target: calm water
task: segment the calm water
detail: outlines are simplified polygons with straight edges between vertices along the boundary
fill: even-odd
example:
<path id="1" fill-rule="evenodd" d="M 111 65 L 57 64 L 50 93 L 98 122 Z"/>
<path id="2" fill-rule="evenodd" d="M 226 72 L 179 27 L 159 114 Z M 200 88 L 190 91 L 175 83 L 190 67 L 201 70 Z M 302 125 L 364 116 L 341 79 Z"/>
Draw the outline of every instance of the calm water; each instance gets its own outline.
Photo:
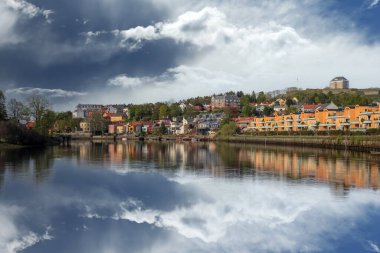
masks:
<path id="1" fill-rule="evenodd" d="M 69 147 L 54 147 L 43 150 L 0 151 L 0 253 L 22 252 L 35 253 L 78 253 L 161 252 L 380 252 L 380 157 L 365 154 L 326 150 L 234 144 L 116 143 L 109 144 L 83 142 L 73 144 Z"/>

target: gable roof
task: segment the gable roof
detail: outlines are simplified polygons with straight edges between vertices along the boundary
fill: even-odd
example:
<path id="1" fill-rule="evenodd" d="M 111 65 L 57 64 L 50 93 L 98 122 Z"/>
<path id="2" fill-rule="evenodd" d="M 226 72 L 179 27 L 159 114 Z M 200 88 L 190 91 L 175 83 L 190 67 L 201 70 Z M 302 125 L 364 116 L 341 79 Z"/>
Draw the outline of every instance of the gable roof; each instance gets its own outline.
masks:
<path id="1" fill-rule="evenodd" d="M 341 76 L 337 76 L 339 77 L 335 77 L 334 79 L 331 80 L 334 81 L 348 81 L 345 77 Z"/>
<path id="2" fill-rule="evenodd" d="M 332 102 L 328 103 L 330 104 L 323 104 L 319 105 L 317 109 L 320 111 L 325 110 L 323 109 L 332 110 L 337 110 L 339 109 L 338 106 L 337 106 Z"/>

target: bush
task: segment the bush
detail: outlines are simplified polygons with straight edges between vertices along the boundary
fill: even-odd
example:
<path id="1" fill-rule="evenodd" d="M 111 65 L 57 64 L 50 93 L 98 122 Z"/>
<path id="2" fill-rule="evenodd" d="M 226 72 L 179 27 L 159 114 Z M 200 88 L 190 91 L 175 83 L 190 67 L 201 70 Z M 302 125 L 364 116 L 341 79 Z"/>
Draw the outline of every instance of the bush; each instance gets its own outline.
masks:
<path id="1" fill-rule="evenodd" d="M 221 135 L 224 136 L 231 136 L 237 133 L 238 129 L 237 125 L 233 122 L 230 122 L 230 123 L 223 125 L 223 126 L 220 131 Z"/>
<path id="2" fill-rule="evenodd" d="M 1 121 L 0 124 L 0 141 L 12 144 L 27 145 L 45 145 L 47 142 L 47 138 L 41 135 L 35 131 L 27 128 L 23 126 L 16 122 L 10 121 Z"/>

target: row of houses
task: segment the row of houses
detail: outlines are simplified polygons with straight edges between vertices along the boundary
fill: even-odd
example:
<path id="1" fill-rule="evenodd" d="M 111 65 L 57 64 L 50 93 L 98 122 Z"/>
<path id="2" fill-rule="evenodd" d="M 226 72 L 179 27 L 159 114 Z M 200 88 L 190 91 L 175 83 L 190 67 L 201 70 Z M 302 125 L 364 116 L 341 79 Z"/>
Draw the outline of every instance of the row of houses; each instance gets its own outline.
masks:
<path id="1" fill-rule="evenodd" d="M 234 119 L 240 129 L 244 132 L 256 132 L 275 131 L 279 132 L 284 131 L 294 131 L 309 130 L 318 131 L 339 130 L 364 131 L 367 129 L 374 129 L 379 128 L 380 120 L 380 105 L 366 106 L 362 106 L 358 105 L 345 107 L 344 109 L 338 109 L 333 103 L 317 107 L 313 112 L 307 112 L 305 109 L 303 112 L 296 114 L 281 114 L 276 112 L 271 116 L 258 117 L 238 118 Z"/>
<path id="2" fill-rule="evenodd" d="M 183 117 L 163 118 L 153 121 L 140 121 L 126 122 L 125 117 L 116 115 L 110 117 L 106 126 L 104 126 L 104 130 L 110 134 L 139 134 L 143 133 L 147 134 L 151 134 L 158 130 L 166 133 L 175 135 L 198 134 L 211 134 L 216 132 L 220 127 L 225 113 L 203 113 L 205 114 L 200 114 L 194 117 Z M 81 132 L 93 132 L 94 127 L 92 125 L 91 121 L 83 120 L 80 124 Z M 163 127 L 165 131 L 161 131 Z"/>
<path id="3" fill-rule="evenodd" d="M 103 113 L 101 114 L 107 113 L 110 115 L 125 115 L 129 112 L 128 111 L 127 105 L 123 104 L 113 104 L 109 105 L 93 104 L 78 104 L 75 108 L 73 113 L 73 117 L 76 118 L 87 118 L 92 116 L 92 114 L 97 113 Z"/>

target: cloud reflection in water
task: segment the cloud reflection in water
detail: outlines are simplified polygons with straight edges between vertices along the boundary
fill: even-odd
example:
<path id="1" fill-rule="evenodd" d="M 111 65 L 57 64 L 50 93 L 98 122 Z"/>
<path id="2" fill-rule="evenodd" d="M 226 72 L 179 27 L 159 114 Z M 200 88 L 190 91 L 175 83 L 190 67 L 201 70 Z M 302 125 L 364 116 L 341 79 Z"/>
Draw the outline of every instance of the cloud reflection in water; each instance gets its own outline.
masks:
<path id="1" fill-rule="evenodd" d="M 187 252 L 359 252 L 365 251 L 376 252 L 376 247 L 379 243 L 380 201 L 380 191 L 366 189 L 351 189 L 348 195 L 340 196 L 333 193 L 327 184 L 318 184 L 302 181 L 295 183 L 258 175 L 243 177 L 211 177 L 190 171 L 176 170 L 171 171 L 149 170 L 121 173 L 117 171 L 107 170 L 103 163 L 77 163 L 74 158 L 63 157 L 51 163 L 52 168 L 38 185 L 27 180 L 24 169 L 22 172 L 25 177 L 16 177 L 6 173 L 2 174 L 4 180 L 0 193 L 0 251 L 5 253 L 24 252 L 30 253 L 51 252 Z M 140 163 L 149 167 L 152 161 L 142 161 Z"/>

